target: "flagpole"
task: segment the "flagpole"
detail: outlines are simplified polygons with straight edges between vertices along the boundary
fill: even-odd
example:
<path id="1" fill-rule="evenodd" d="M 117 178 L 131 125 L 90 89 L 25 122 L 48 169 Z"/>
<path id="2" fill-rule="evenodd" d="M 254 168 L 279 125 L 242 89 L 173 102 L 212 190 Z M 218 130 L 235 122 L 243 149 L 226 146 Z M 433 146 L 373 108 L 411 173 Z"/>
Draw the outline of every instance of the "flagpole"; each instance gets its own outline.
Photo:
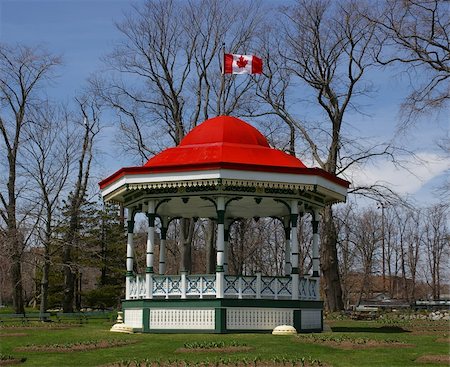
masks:
<path id="1" fill-rule="evenodd" d="M 222 66 L 222 71 L 220 92 L 219 99 L 219 114 L 223 114 L 222 107 L 222 96 L 223 98 L 223 105 L 225 105 L 224 89 L 225 87 L 225 69 L 224 71 L 225 65 L 225 42 L 223 42 L 222 45 L 222 58 L 221 62 Z M 226 108 L 223 108 L 224 111 L 225 109 Z"/>

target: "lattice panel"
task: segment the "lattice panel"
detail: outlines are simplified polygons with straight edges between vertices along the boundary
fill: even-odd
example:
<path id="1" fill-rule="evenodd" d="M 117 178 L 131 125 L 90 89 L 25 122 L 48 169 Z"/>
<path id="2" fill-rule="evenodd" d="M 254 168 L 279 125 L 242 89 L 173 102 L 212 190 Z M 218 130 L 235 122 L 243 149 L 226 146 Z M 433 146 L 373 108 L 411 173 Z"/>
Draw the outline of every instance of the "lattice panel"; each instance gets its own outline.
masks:
<path id="1" fill-rule="evenodd" d="M 299 284 L 299 293 L 300 299 L 309 300 L 318 300 L 318 295 L 316 290 L 317 288 L 317 281 L 316 279 L 306 278 L 301 278 Z"/>
<path id="2" fill-rule="evenodd" d="M 320 329 L 322 324 L 322 315 L 321 310 L 301 310 L 301 329 L 303 330 L 314 329 Z"/>
<path id="3" fill-rule="evenodd" d="M 130 284 L 129 295 L 130 299 L 134 299 L 138 297 L 138 285 L 136 281 L 136 278 L 131 278 L 130 280 Z"/>
<path id="4" fill-rule="evenodd" d="M 228 308 L 226 312 L 226 321 L 227 329 L 232 330 L 270 330 L 279 325 L 293 325 L 293 310 L 291 309 L 256 308 Z"/>
<path id="5" fill-rule="evenodd" d="M 124 322 L 125 324 L 134 328 L 142 328 L 143 326 L 143 310 L 141 309 L 125 309 L 124 312 Z"/>
<path id="6" fill-rule="evenodd" d="M 168 329 L 191 330 L 211 330 L 215 329 L 215 309 L 210 309 L 150 309 L 150 329 Z"/>

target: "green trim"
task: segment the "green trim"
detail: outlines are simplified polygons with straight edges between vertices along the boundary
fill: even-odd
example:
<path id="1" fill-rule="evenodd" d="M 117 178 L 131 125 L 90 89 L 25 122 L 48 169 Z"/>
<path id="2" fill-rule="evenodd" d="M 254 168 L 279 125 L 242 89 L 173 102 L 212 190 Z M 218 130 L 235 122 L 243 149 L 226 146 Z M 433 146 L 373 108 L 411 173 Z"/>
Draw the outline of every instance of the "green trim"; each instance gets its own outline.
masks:
<path id="1" fill-rule="evenodd" d="M 224 224 L 225 222 L 225 210 L 217 210 L 217 223 L 220 224 Z"/>
<path id="2" fill-rule="evenodd" d="M 292 267 L 291 274 L 299 274 L 299 270 L 298 267 Z"/>
<path id="3" fill-rule="evenodd" d="M 134 220 L 128 220 L 127 223 L 127 233 L 129 234 L 133 234 L 134 230 L 134 224 L 135 224 Z"/>
<path id="4" fill-rule="evenodd" d="M 218 333 L 222 333 L 226 332 L 226 308 L 215 308 L 215 332 Z"/>
<path id="5" fill-rule="evenodd" d="M 151 267 L 146 267 L 146 271 L 144 272 L 149 273 L 154 273 L 154 270 L 153 266 L 149 266 Z"/>
<path id="6" fill-rule="evenodd" d="M 323 301 L 290 300 L 278 300 L 256 299 L 227 299 L 150 299 L 128 300 L 122 300 L 122 309 L 135 308 L 202 308 L 207 308 L 240 307 L 271 308 L 284 308 L 307 309 L 323 309 Z"/>
<path id="7" fill-rule="evenodd" d="M 216 333 L 215 329 L 152 329 L 147 333 L 152 334 L 214 334 Z"/>
<path id="8" fill-rule="evenodd" d="M 161 227 L 161 240 L 166 240 L 167 232 L 167 227 Z"/>
<path id="9" fill-rule="evenodd" d="M 290 240 L 290 234 L 291 234 L 290 232 L 291 228 L 287 227 L 284 228 L 285 234 L 285 238 L 286 240 Z"/>
<path id="10" fill-rule="evenodd" d="M 290 214 L 291 228 L 297 227 L 298 215 L 299 214 Z"/>
<path id="11" fill-rule="evenodd" d="M 318 232 L 319 221 L 315 220 L 313 220 L 312 222 L 311 220 L 313 230 L 313 234 L 317 234 Z"/>
<path id="12" fill-rule="evenodd" d="M 154 213 L 146 213 L 146 215 L 148 219 L 148 223 L 149 227 L 155 227 L 155 222 L 156 214 Z"/>
<path id="13" fill-rule="evenodd" d="M 125 276 L 128 277 L 134 277 L 134 272 L 132 271 L 127 271 Z"/>
<path id="14" fill-rule="evenodd" d="M 218 273 L 222 273 L 224 272 L 224 268 L 223 265 L 217 265 L 216 268 L 216 272 Z"/>
<path id="15" fill-rule="evenodd" d="M 150 330 L 150 309 L 148 308 L 144 308 L 143 311 L 143 318 L 142 323 L 143 321 L 143 326 L 142 328 L 143 332 L 149 332 Z"/>
<path id="16" fill-rule="evenodd" d="M 321 328 L 320 332 L 322 332 L 324 329 L 324 321 L 323 308 L 321 311 Z"/>
<path id="17" fill-rule="evenodd" d="M 293 313 L 293 326 L 299 333 L 301 330 L 301 310 L 294 310 Z"/>

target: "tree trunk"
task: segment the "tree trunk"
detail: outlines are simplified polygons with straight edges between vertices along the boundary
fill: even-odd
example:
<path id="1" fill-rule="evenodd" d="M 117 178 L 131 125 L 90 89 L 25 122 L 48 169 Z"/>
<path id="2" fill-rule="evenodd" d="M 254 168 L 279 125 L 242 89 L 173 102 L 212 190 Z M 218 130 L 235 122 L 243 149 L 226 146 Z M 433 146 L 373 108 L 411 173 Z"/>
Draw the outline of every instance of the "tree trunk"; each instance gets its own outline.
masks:
<path id="1" fill-rule="evenodd" d="M 337 233 L 333 219 L 332 210 L 332 206 L 328 205 L 324 208 L 323 215 L 323 231 L 321 249 L 321 267 L 324 279 L 323 286 L 325 293 L 325 305 L 328 310 L 332 312 L 342 310 L 344 307 L 342 299 L 342 290 L 340 280 L 338 265 L 337 249 L 336 245 L 337 241 Z"/>
<path id="2" fill-rule="evenodd" d="M 73 313 L 74 289 L 74 275 L 71 266 L 72 261 L 71 254 L 70 244 L 65 244 L 63 252 L 64 274 L 64 286 L 63 309 L 63 313 Z"/>
<path id="3" fill-rule="evenodd" d="M 44 264 L 42 269 L 41 286 L 41 292 L 40 311 L 40 315 L 41 321 L 45 321 L 45 319 L 43 315 L 46 311 L 48 307 L 48 298 L 49 278 L 50 262 L 50 258 L 47 247 L 45 250 L 44 259 Z"/>
<path id="4" fill-rule="evenodd" d="M 208 220 L 208 224 L 206 230 L 206 274 L 211 274 L 215 273 L 216 258 L 215 255 L 215 240 L 216 238 L 215 233 L 216 227 L 213 221 L 212 220 Z"/>
<path id="5" fill-rule="evenodd" d="M 25 314 L 23 295 L 22 277 L 21 272 L 22 271 L 21 264 L 21 253 L 17 239 L 12 240 L 15 242 L 13 251 L 11 271 L 11 276 L 13 292 L 13 306 L 15 314 Z"/>
<path id="6" fill-rule="evenodd" d="M 180 272 L 190 273 L 192 269 L 192 252 L 191 247 L 193 235 L 194 227 L 194 220 L 192 219 L 184 218 L 180 220 L 180 231 L 181 253 L 181 257 Z"/>

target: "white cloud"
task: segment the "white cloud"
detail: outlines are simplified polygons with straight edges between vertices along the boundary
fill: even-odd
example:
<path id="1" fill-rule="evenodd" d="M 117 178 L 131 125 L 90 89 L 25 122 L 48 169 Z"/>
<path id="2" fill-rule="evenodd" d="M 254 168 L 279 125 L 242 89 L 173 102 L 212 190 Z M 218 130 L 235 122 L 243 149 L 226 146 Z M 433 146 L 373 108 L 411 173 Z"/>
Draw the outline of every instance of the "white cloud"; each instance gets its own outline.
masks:
<path id="1" fill-rule="evenodd" d="M 450 170 L 450 157 L 443 157 L 434 153 L 424 152 L 416 154 L 417 159 L 402 163 L 402 167 L 394 165 L 391 161 L 379 161 L 373 165 L 369 165 L 363 168 L 354 169 L 351 173 L 354 186 L 365 185 L 382 184 L 388 186 L 400 194 L 413 194 L 420 190 L 426 183 Z"/>

